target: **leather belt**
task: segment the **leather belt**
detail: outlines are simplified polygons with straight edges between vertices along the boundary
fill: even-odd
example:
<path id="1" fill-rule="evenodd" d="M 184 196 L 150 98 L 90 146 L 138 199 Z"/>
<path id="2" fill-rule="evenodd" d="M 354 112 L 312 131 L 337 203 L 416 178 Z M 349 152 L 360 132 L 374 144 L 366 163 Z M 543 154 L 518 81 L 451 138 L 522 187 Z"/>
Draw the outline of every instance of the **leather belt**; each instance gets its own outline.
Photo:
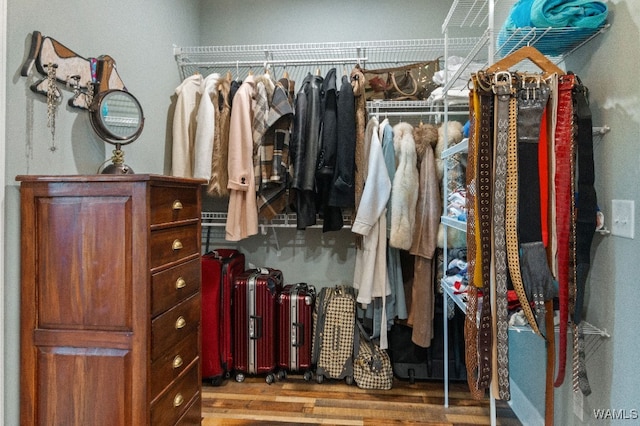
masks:
<path id="1" fill-rule="evenodd" d="M 519 247 L 517 227 L 518 207 L 518 171 L 517 112 L 517 100 L 511 97 L 509 113 L 510 114 L 507 159 L 506 213 L 505 218 L 506 242 L 508 267 L 514 289 L 518 297 L 523 312 L 533 331 L 537 334 L 541 334 L 526 295 L 520 271 Z"/>
<path id="2" fill-rule="evenodd" d="M 480 118 L 481 124 L 480 132 L 477 142 L 477 166 L 476 173 L 478 186 L 476 196 L 477 200 L 479 221 L 476 225 L 480 235 L 480 253 L 483 296 L 483 300 L 480 315 L 478 345 L 479 367 L 478 388 L 487 388 L 491 382 L 492 362 L 492 323 L 491 300 L 491 253 L 492 249 L 491 234 L 492 188 L 491 190 L 492 172 L 493 108 L 494 100 L 493 93 L 490 87 L 479 91 L 481 114 Z"/>
<path id="3" fill-rule="evenodd" d="M 584 352 L 584 337 L 580 325 L 581 321 L 585 287 L 588 271 L 590 267 L 590 250 L 596 226 L 597 200 L 594 186 L 594 173 L 592 127 L 592 120 L 587 98 L 587 91 L 578 78 L 578 84 L 574 86 L 573 96 L 574 102 L 575 121 L 577 125 L 577 132 L 576 136 L 577 146 L 578 179 L 577 186 L 578 197 L 576 205 L 574 221 L 575 239 L 575 265 L 574 272 L 575 294 L 575 303 L 573 309 L 573 320 L 578 338 L 574 345 L 574 352 L 578 351 L 578 387 L 584 395 L 589 395 L 591 391 L 586 372 Z"/>
<path id="4" fill-rule="evenodd" d="M 494 261 L 496 322 L 496 346 L 498 395 L 501 400 L 510 400 L 508 349 L 508 321 L 506 243 L 505 230 L 505 211 L 508 137 L 509 133 L 509 102 L 512 94 L 511 77 L 510 72 L 495 74 L 493 88 L 496 97 L 495 112 L 496 133 L 494 151 L 493 209 L 493 249 Z"/>
<path id="5" fill-rule="evenodd" d="M 556 115 L 555 144 L 555 174 L 554 179 L 556 199 L 555 205 L 557 245 L 557 272 L 559 307 L 559 335 L 558 370 L 554 384 L 555 388 L 561 386 L 564 380 L 566 368 L 567 335 L 568 323 L 569 275 L 569 239 L 571 228 L 571 217 L 573 197 L 571 179 L 571 171 L 573 136 L 573 120 L 572 91 L 574 84 L 574 75 L 564 75 L 559 78 L 558 87 L 558 106 Z"/>
<path id="6" fill-rule="evenodd" d="M 529 78 L 525 75 L 522 87 L 518 91 L 518 125 L 517 129 L 518 147 L 518 232 L 521 254 L 522 277 L 525 290 L 528 299 L 534 302 L 536 320 L 538 324 L 544 323 L 546 293 L 549 292 L 549 298 L 552 297 L 552 280 L 545 254 L 540 254 L 542 243 L 542 232 L 540 206 L 539 160 L 538 155 L 539 148 L 541 120 L 549 95 L 549 89 L 546 83 L 540 81 L 540 77 Z M 541 268 L 532 268 L 533 262 Z"/>
<path id="7" fill-rule="evenodd" d="M 484 396 L 484 390 L 477 387 L 478 367 L 477 334 L 478 336 L 477 321 L 478 297 L 475 277 L 476 263 L 476 247 L 475 224 L 476 209 L 475 202 L 476 189 L 475 166 L 476 139 L 479 133 L 479 116 L 480 112 L 478 92 L 474 89 L 477 85 L 475 75 L 472 79 L 474 88 L 470 89 L 470 126 L 472 130 L 469 135 L 468 148 L 468 163 L 466 173 L 466 182 L 467 192 L 466 203 L 468 211 L 467 238 L 468 279 L 469 283 L 467 293 L 468 300 L 464 325 L 465 347 L 465 363 L 467 371 L 467 380 L 472 398 L 481 400 Z"/>

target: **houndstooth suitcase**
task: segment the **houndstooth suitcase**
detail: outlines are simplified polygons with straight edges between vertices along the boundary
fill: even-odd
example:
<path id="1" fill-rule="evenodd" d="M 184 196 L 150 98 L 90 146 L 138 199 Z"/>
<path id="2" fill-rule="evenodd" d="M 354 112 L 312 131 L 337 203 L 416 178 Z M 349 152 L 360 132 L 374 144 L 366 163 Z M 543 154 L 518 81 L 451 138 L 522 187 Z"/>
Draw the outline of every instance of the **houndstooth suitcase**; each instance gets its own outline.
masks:
<path id="1" fill-rule="evenodd" d="M 333 379 L 345 379 L 348 384 L 353 384 L 353 344 L 356 316 L 356 303 L 355 290 L 351 286 L 339 285 L 334 287 L 326 287 L 321 290 L 314 308 L 314 336 L 312 352 L 312 362 L 316 367 L 316 378 L 318 383 L 322 383 L 325 377 Z"/>

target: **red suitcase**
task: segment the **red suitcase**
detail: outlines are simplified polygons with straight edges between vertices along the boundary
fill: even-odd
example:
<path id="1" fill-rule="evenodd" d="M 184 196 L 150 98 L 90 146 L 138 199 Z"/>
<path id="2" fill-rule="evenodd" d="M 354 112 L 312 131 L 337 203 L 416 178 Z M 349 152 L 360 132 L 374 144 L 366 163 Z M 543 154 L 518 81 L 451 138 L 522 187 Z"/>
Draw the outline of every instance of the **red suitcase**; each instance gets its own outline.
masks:
<path id="1" fill-rule="evenodd" d="M 202 370 L 202 378 L 209 380 L 215 385 L 220 385 L 225 377 L 234 369 L 232 339 L 233 335 L 231 323 L 232 319 L 231 306 L 233 285 L 235 276 L 244 272 L 245 268 L 245 255 L 237 250 L 233 249 L 218 249 L 202 255 L 202 356 L 201 360 Z"/>
<path id="2" fill-rule="evenodd" d="M 275 379 L 275 371 L 277 367 L 277 354 L 276 350 L 277 334 L 277 296 L 281 290 L 283 282 L 283 275 L 281 271 L 269 268 L 249 269 L 234 279 L 233 306 L 234 327 L 236 334 L 234 340 L 234 359 L 237 382 L 242 382 L 247 374 L 255 375 L 260 374 L 266 374 L 266 383 L 272 383 Z"/>
<path id="3" fill-rule="evenodd" d="M 314 286 L 303 283 L 285 285 L 278 297 L 279 338 L 278 365 L 285 376 L 287 371 L 294 372 L 304 372 L 304 380 L 310 380 L 312 376 L 311 352 L 312 346 L 312 317 L 316 292 Z"/>

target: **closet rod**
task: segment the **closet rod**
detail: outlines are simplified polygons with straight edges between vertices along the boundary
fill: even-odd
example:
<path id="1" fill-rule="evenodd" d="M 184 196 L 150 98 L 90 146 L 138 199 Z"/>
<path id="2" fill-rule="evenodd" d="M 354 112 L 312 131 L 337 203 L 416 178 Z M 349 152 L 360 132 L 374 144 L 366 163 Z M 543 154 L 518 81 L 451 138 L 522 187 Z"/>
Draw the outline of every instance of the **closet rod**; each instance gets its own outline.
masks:
<path id="1" fill-rule="evenodd" d="M 420 112 L 416 111 L 370 111 L 369 116 L 411 116 L 439 116 L 443 115 L 443 111 L 424 111 Z"/>
<path id="2" fill-rule="evenodd" d="M 367 57 L 359 57 L 355 58 L 336 58 L 314 59 L 273 60 L 232 61 L 189 62 L 184 62 L 183 65 L 206 67 L 253 66 L 278 65 L 304 65 L 326 63 L 333 64 L 354 63 L 361 63 L 367 61 Z"/>

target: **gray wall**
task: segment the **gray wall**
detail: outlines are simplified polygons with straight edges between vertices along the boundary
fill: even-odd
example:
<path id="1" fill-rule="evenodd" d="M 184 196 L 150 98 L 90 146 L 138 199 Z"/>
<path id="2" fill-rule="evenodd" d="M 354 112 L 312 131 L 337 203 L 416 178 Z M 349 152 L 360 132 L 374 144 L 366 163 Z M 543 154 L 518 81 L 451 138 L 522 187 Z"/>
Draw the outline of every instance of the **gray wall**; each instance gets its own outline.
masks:
<path id="1" fill-rule="evenodd" d="M 171 46 L 280 43 L 419 38 L 440 37 L 440 27 L 451 1 L 347 1 L 303 2 L 291 0 L 243 1 L 146 0 L 98 2 L 94 0 L 79 2 L 51 0 L 45 4 L 31 0 L 8 0 L 6 141 L 5 260 L 5 425 L 18 424 L 19 335 L 19 195 L 14 179 L 17 174 L 61 174 L 94 173 L 112 149 L 93 136 L 85 113 L 61 106 L 56 119 L 56 152 L 49 151 L 51 137 L 46 126 L 46 104 L 28 89 L 31 80 L 18 76 L 32 30 L 54 37 L 83 56 L 111 55 L 118 61 L 118 69 L 129 90 L 139 98 L 146 115 L 145 129 L 139 140 L 125 148 L 127 162 L 138 172 L 165 173 L 169 171 L 171 96 L 179 80 Z M 640 67 L 639 4 L 628 0 L 609 1 L 611 30 L 569 58 L 567 65 L 589 86 L 595 125 L 610 125 L 613 131 L 596 142 L 595 153 L 598 199 L 606 215 L 614 198 L 640 200 L 639 178 L 640 90 L 632 80 Z M 635 325 L 636 279 L 640 274 L 638 238 L 631 240 L 618 237 L 597 235 L 594 244 L 585 319 L 611 333 L 611 338 L 599 342 L 587 357 L 593 395 L 584 399 L 584 423 L 604 424 L 593 419 L 591 409 L 640 409 L 636 391 L 637 377 L 633 370 L 639 349 L 640 333 Z M 320 284 L 351 279 L 353 254 L 348 231 L 326 236 L 316 230 L 301 234 L 292 230 L 281 230 L 265 238 L 254 237 L 240 245 L 254 264 L 285 265 L 291 282 L 319 276 Z M 540 394 L 544 389 L 535 368 L 544 366 L 544 349 L 535 336 L 518 335 L 511 343 L 513 379 L 524 395 L 513 402 L 514 411 L 524 413 L 526 405 L 538 414 L 542 413 Z M 573 397 L 569 381 L 556 392 L 556 425 L 582 424 L 573 414 Z M 640 219 L 639 205 L 634 219 Z M 605 217 L 610 228 L 611 215 Z"/>
<path id="2" fill-rule="evenodd" d="M 567 64 L 568 69 L 576 71 L 590 90 L 590 103 L 595 125 L 610 125 L 611 133 L 595 140 L 596 187 L 600 207 L 605 212 L 608 228 L 612 224 L 611 199 L 635 200 L 635 223 L 640 220 L 640 171 L 639 167 L 640 151 L 637 141 L 640 134 L 640 90 L 637 84 L 629 82 L 628 77 L 640 68 L 640 33 L 640 3 L 633 1 L 609 1 L 611 30 L 571 57 Z M 632 371 L 640 349 L 640 329 L 632 325 L 637 319 L 637 280 L 640 275 L 640 234 L 637 225 L 634 240 L 613 236 L 596 236 L 593 246 L 590 277 L 588 282 L 586 320 L 607 330 L 611 336 L 594 349 L 587 357 L 587 367 L 593 391 L 592 395 L 584 399 L 584 422 L 602 424 L 593 419 L 593 409 L 609 408 L 629 411 L 633 409 L 640 411 L 640 399 L 637 394 L 638 376 Z M 573 395 L 567 385 L 556 403 L 557 413 L 562 413 L 567 420 L 571 419 Z"/>

